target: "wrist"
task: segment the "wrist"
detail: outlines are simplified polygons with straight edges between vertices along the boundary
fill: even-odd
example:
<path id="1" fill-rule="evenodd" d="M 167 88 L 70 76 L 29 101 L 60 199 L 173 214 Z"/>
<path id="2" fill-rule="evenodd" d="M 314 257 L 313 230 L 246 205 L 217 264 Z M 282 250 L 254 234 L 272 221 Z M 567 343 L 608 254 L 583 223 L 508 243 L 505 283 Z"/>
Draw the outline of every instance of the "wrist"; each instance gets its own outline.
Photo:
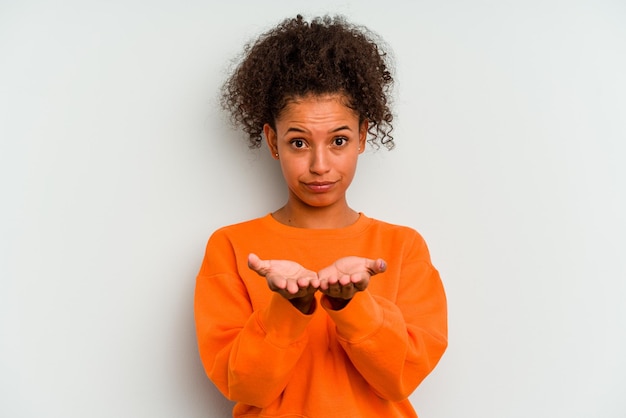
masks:
<path id="1" fill-rule="evenodd" d="M 301 312 L 306 315 L 312 314 L 315 309 L 315 298 L 313 294 L 302 297 L 289 299 L 289 302 L 297 309 Z"/>
<path id="2" fill-rule="evenodd" d="M 351 301 L 351 297 L 350 299 L 337 298 L 326 295 L 324 295 L 323 300 L 323 302 L 324 306 L 332 310 L 340 310 L 344 308 Z"/>

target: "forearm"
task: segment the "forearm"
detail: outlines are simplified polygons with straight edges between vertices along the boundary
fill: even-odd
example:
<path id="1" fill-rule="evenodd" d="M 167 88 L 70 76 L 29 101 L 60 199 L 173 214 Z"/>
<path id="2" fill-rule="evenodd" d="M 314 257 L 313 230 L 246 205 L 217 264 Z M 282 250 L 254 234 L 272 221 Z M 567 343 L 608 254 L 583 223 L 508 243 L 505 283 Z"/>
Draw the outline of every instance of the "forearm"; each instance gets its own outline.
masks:
<path id="1" fill-rule="evenodd" d="M 424 323 L 425 327 L 421 328 L 412 323 L 406 321 L 400 309 L 388 300 L 373 297 L 368 291 L 357 296 L 342 310 L 334 312 L 327 309 L 337 326 L 338 339 L 355 367 L 363 377 L 381 397 L 394 401 L 406 399 L 432 370 L 443 353 L 447 344 L 445 333 L 445 322 L 440 325 Z"/>
<path id="2" fill-rule="evenodd" d="M 289 302 L 276 297 L 268 308 L 253 315 L 233 344 L 228 361 L 228 397 L 233 400 L 260 407 L 267 406 L 278 398 L 284 389 L 297 365 L 303 350 L 306 346 L 308 339 L 305 330 L 308 320 L 301 318 L 302 314 L 298 312 L 291 306 L 284 305 L 276 309 L 275 303 L 282 305 L 282 302 Z"/>
<path id="3" fill-rule="evenodd" d="M 199 350 L 207 374 L 225 396 L 230 399 L 261 407 L 265 406 L 276 400 L 284 388 L 294 369 L 307 342 L 306 327 L 311 318 L 297 311 L 287 300 L 278 295 L 273 295 L 268 305 L 258 311 L 253 312 L 245 300 L 232 300 L 229 306 L 237 309 L 226 309 L 213 303 L 197 303 Z M 220 288 L 211 288 L 213 296 L 220 298 Z M 237 297 L 237 294 L 221 294 L 222 300 Z"/>

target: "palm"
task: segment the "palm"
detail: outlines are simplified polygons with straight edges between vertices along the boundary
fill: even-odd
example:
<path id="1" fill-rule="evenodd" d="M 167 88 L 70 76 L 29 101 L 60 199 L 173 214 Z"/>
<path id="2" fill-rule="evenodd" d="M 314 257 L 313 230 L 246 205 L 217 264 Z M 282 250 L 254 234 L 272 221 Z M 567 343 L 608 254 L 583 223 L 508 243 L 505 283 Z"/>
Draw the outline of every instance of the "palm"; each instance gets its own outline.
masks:
<path id="1" fill-rule="evenodd" d="M 371 276 L 384 271 L 386 267 L 382 260 L 373 260 L 361 257 L 349 256 L 337 260 L 332 265 L 325 268 L 318 273 L 321 291 L 331 297 L 343 299 L 351 299 L 358 292 L 365 290 L 368 286 Z"/>
<path id="2" fill-rule="evenodd" d="M 295 262 L 288 260 L 261 260 L 258 256 L 251 254 L 248 261 L 249 267 L 258 274 L 266 278 L 268 286 L 271 290 L 280 294 L 288 299 L 300 298 L 315 293 L 319 283 L 316 273 L 307 269 Z"/>

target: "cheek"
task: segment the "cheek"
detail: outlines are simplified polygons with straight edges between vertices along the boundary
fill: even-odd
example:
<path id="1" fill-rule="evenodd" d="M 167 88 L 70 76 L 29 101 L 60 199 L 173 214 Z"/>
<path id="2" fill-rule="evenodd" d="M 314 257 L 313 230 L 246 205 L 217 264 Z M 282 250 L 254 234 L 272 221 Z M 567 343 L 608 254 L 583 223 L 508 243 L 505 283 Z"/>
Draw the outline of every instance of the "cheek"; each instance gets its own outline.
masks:
<path id="1" fill-rule="evenodd" d="M 344 162 L 344 171 L 348 174 L 354 174 L 356 170 L 357 166 L 358 159 L 358 155 L 355 155 L 355 156 Z"/>
<path id="2" fill-rule="evenodd" d="M 297 161 L 291 160 L 280 160 L 281 170 L 284 178 L 289 182 L 289 180 L 297 178 L 300 174 L 302 170 L 301 166 L 302 164 L 296 160 Z"/>

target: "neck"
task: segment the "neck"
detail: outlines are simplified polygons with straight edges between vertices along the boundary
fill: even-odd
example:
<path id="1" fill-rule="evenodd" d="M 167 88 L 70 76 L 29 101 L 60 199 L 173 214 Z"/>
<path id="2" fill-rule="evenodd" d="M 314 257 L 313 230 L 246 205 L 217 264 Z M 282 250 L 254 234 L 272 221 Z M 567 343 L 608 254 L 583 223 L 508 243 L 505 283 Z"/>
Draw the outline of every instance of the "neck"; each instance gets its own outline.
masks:
<path id="1" fill-rule="evenodd" d="M 345 202 L 341 205 L 325 207 L 299 206 L 293 205 L 290 201 L 286 205 L 276 211 L 272 215 L 277 221 L 286 225 L 300 228 L 315 229 L 334 229 L 346 227 L 355 223 L 359 219 L 359 214 L 348 206 Z"/>

